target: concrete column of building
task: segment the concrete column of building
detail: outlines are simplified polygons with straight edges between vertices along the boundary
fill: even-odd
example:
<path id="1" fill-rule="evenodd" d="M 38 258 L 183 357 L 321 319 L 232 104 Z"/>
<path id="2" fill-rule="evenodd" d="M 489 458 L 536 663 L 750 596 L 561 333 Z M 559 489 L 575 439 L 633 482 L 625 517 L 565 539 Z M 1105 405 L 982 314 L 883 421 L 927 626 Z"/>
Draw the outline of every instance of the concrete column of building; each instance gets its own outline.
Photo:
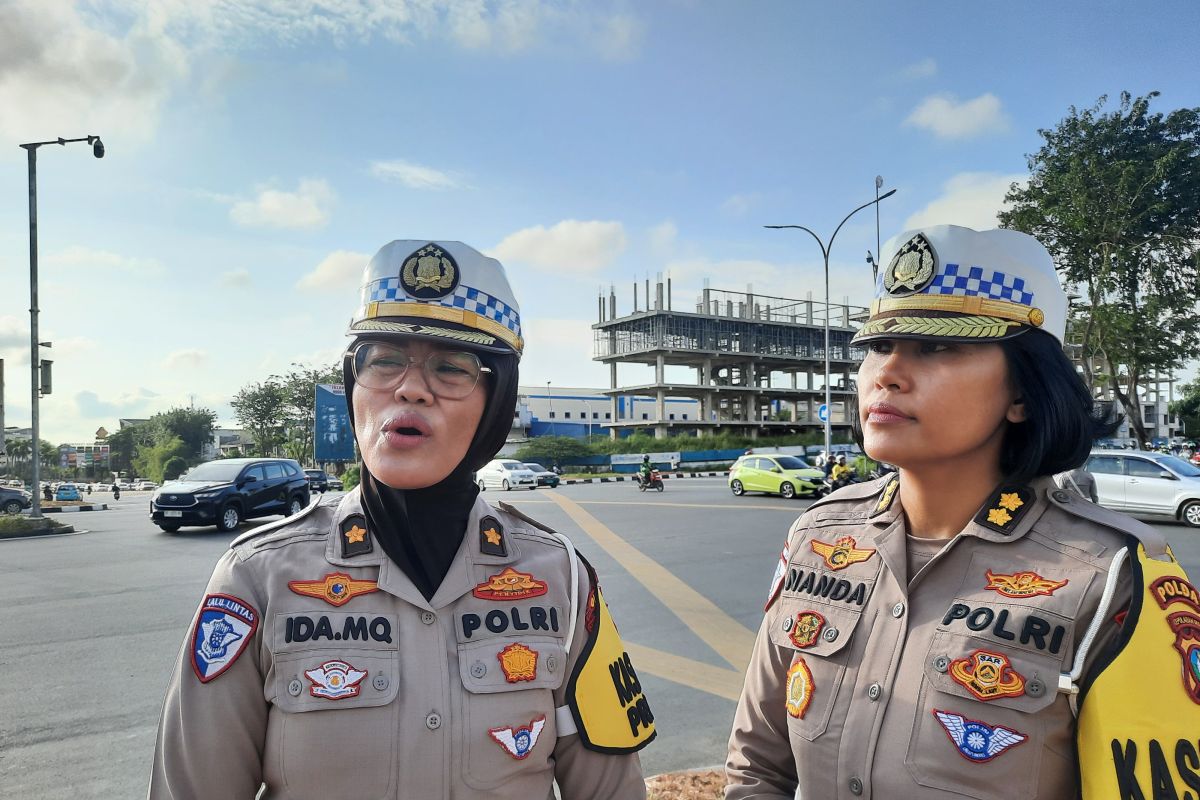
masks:
<path id="1" fill-rule="evenodd" d="M 656 355 L 655 374 L 655 381 L 657 384 L 661 384 L 665 383 L 665 356 L 661 353 Z"/>
<path id="2" fill-rule="evenodd" d="M 618 438 L 617 428 L 615 427 L 618 422 L 618 396 L 614 393 L 610 399 L 610 406 L 611 422 L 613 426 L 609 428 L 609 432 L 610 438 L 614 440 Z M 610 388 L 617 389 L 617 362 L 610 362 Z"/>

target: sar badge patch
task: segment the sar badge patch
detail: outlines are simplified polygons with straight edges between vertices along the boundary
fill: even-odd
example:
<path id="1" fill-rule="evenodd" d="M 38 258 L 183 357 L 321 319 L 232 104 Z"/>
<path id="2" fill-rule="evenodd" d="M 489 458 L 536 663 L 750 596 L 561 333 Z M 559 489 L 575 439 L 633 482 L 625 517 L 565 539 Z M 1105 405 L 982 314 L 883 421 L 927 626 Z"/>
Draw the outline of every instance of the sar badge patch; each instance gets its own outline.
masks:
<path id="1" fill-rule="evenodd" d="M 585 614 L 585 631 L 588 637 L 578 658 L 567 687 L 568 704 L 582 742 L 589 749 L 602 753 L 620 754 L 638 751 L 651 742 L 656 734 L 653 715 L 629 656 L 624 647 L 599 588 L 594 572 L 588 567 L 591 589 Z"/>
<path id="2" fill-rule="evenodd" d="M 812 700 L 814 691 L 814 684 L 812 674 L 803 657 L 797 655 L 787 673 L 786 688 L 786 709 L 788 714 L 795 718 L 803 718 Z"/>
<path id="3" fill-rule="evenodd" d="M 192 666 L 199 680 L 203 683 L 211 681 L 230 668 L 250 642 L 258 626 L 258 613 L 252 606 L 239 598 L 222 594 L 208 594 L 202 602 L 192 635 Z"/>
<path id="4" fill-rule="evenodd" d="M 333 606 L 340 607 L 356 596 L 379 591 L 375 580 L 357 580 L 344 573 L 332 573 L 319 580 L 301 581 L 289 581 L 288 586 L 294 593 L 323 600 Z"/>
<path id="5" fill-rule="evenodd" d="M 838 539 L 832 544 L 817 540 L 811 541 L 811 547 L 814 552 L 822 557 L 825 563 L 830 569 L 839 570 L 867 560 L 875 553 L 875 549 L 865 548 L 858 548 L 856 541 L 853 537 L 847 536 Z"/>
<path id="6" fill-rule="evenodd" d="M 534 718 L 528 725 L 515 728 L 509 727 L 499 727 L 490 729 L 488 733 L 491 738 L 504 749 L 506 753 L 516 760 L 521 760 L 529 756 L 536 745 L 545 726 L 545 715 Z"/>

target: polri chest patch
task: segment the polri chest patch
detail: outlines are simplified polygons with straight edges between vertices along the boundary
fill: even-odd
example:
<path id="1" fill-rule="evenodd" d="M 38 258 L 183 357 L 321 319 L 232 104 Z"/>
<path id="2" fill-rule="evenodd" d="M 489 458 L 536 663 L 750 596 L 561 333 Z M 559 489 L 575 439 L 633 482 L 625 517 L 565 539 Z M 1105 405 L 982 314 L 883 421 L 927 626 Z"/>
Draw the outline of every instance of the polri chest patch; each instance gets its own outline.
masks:
<path id="1" fill-rule="evenodd" d="M 191 653 L 192 666 L 199 680 L 203 683 L 211 681 L 229 669 L 250 643 L 258 626 L 259 614 L 252 606 L 239 598 L 223 594 L 209 594 L 204 599 L 193 630 Z"/>

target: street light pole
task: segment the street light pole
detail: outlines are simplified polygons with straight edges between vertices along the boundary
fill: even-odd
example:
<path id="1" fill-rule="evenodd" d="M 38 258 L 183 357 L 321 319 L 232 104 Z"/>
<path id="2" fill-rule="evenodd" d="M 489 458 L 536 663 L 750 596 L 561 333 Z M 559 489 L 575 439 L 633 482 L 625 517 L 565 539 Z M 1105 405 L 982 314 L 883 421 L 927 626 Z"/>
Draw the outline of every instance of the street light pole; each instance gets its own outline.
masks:
<path id="1" fill-rule="evenodd" d="M 64 145 L 68 143 L 85 141 L 92 146 L 95 158 L 103 158 L 104 146 L 99 137 L 90 135 L 85 137 L 70 139 L 59 138 L 51 141 L 27 143 L 18 145 L 27 150 L 29 211 L 29 222 L 31 322 L 31 419 L 32 471 L 31 484 L 32 504 L 30 516 L 36 519 L 41 517 L 39 410 L 41 365 L 38 330 L 38 280 L 37 211 L 36 188 L 36 151 L 38 147 L 51 144 Z"/>
<path id="2" fill-rule="evenodd" d="M 853 215 L 872 205 L 878 206 L 879 202 L 893 195 L 897 190 L 893 189 L 871 201 L 857 207 L 844 218 L 834 231 L 826 245 L 816 233 L 803 225 L 765 225 L 764 228 L 779 229 L 790 228 L 802 230 L 810 234 L 817 242 L 821 249 L 824 261 L 825 303 L 824 328 L 824 370 L 826 418 L 824 422 L 825 454 L 827 458 L 832 457 L 831 442 L 831 429 L 832 411 L 830 377 L 830 318 L 831 314 L 829 294 L 829 261 L 832 244 L 843 226 Z"/>
<path id="3" fill-rule="evenodd" d="M 549 405 L 550 425 L 551 436 L 555 436 L 555 424 L 553 407 L 552 403 L 551 386 L 551 381 L 546 381 L 547 389 L 547 397 Z"/>

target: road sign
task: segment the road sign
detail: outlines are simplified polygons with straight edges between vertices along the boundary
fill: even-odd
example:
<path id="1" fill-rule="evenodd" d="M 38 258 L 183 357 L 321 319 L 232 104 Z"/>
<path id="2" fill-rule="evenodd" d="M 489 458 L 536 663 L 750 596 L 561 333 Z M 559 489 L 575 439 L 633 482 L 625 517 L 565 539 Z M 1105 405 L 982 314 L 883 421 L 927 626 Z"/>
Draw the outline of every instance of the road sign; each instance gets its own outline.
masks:
<path id="1" fill-rule="evenodd" d="M 829 417 L 829 412 L 827 404 L 821 404 L 818 409 L 818 418 L 822 421 L 828 421 Z"/>

